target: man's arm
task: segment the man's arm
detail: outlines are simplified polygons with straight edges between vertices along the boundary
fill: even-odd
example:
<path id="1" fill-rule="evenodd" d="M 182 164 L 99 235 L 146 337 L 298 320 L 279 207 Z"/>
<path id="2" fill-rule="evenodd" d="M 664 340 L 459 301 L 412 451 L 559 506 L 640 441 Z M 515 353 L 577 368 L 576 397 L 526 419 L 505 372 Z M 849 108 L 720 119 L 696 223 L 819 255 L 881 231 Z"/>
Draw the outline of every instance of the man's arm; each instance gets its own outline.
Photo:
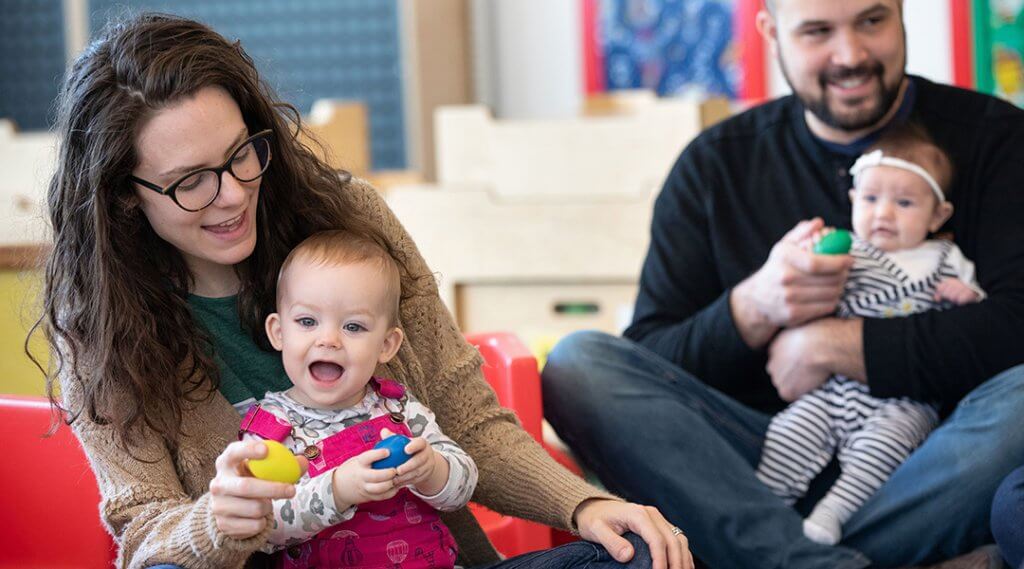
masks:
<path id="1" fill-rule="evenodd" d="M 756 349 L 764 348 L 783 326 L 791 327 L 834 313 L 853 260 L 849 255 L 815 255 L 805 246 L 812 236 L 823 229 L 825 223 L 819 218 L 800 222 L 773 246 L 768 259 L 761 268 L 734 288 L 730 296 L 730 304 L 737 329 L 749 347 Z"/>
<path id="2" fill-rule="evenodd" d="M 775 244 L 762 268 L 730 290 L 721 282 L 718 252 L 709 237 L 707 204 L 717 183 L 713 174 L 719 161 L 713 151 L 691 145 L 676 164 L 655 206 L 650 246 L 642 274 L 634 322 L 624 334 L 696 375 L 710 385 L 728 393 L 752 375 L 760 375 L 764 360 L 762 350 L 781 326 L 791 326 L 834 312 L 852 259 L 847 256 L 830 257 L 812 254 L 799 244 L 824 225 L 820 219 L 801 222 Z"/>
<path id="3" fill-rule="evenodd" d="M 762 365 L 763 359 L 745 343 L 734 323 L 729 300 L 729 291 L 721 282 L 718 264 L 709 235 L 706 196 L 717 185 L 712 172 L 721 165 L 699 137 L 683 153 L 671 171 L 655 204 L 651 229 L 651 240 L 641 274 L 633 322 L 624 335 L 689 371 L 710 385 L 728 392 L 727 384 L 740 381 Z"/>
<path id="4" fill-rule="evenodd" d="M 844 319 L 834 318 L 823 318 L 807 324 L 783 331 L 773 341 L 769 349 L 768 371 L 781 398 L 791 402 L 822 385 L 831 375 L 839 374 L 863 383 L 866 379 L 863 351 L 862 334 L 863 320 L 859 318 Z"/>

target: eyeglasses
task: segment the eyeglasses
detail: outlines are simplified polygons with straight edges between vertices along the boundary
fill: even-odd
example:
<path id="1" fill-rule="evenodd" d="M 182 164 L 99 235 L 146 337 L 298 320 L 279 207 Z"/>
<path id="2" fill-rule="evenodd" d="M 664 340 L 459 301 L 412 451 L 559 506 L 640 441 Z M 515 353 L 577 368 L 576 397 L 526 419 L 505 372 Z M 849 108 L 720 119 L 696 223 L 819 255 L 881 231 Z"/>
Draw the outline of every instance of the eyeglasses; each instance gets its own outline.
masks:
<path id="1" fill-rule="evenodd" d="M 170 197 L 179 207 L 190 212 L 200 211 L 214 202 L 219 195 L 223 173 L 227 170 L 237 181 L 245 183 L 254 181 L 263 175 L 271 160 L 270 140 L 274 131 L 268 129 L 259 132 L 242 142 L 231 154 L 227 161 L 220 166 L 196 170 L 186 174 L 165 188 L 134 176 L 128 176 L 131 181 L 156 192 Z"/>

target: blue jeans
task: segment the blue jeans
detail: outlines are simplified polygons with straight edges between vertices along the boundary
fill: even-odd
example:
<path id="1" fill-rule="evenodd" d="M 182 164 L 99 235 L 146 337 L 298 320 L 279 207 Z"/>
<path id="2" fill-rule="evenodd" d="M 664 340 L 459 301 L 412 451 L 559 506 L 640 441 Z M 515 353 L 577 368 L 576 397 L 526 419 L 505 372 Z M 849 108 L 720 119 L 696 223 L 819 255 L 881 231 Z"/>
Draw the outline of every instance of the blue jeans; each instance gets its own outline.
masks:
<path id="1" fill-rule="evenodd" d="M 603 547 L 594 543 L 583 541 L 570 543 L 546 550 L 523 554 L 479 569 L 647 569 L 651 567 L 652 561 L 648 547 L 640 537 L 632 533 L 628 533 L 622 536 L 631 543 L 634 549 L 634 555 L 628 563 L 616 562 Z M 176 565 L 157 565 L 147 569 L 184 569 Z"/>
<path id="2" fill-rule="evenodd" d="M 1024 414 L 1024 365 L 1005 371 L 969 393 L 946 420 L 844 527 L 843 541 L 836 547 L 817 544 L 803 537 L 801 514 L 778 499 L 754 477 L 770 416 L 747 407 L 709 387 L 684 370 L 631 341 L 596 332 L 578 332 L 563 339 L 550 354 L 543 375 L 544 414 L 562 438 L 611 491 L 633 501 L 656 505 L 667 518 L 686 532 L 693 553 L 714 568 L 840 568 L 887 567 L 934 562 L 961 554 L 990 541 L 989 506 L 998 483 L 1016 466 L 1024 463 L 1024 430 L 1017 425 Z M 811 494 L 821 494 L 831 481 L 824 475 L 812 487 Z"/>
<path id="3" fill-rule="evenodd" d="M 1024 567 L 1024 467 L 1020 467 L 1011 473 L 1003 482 L 998 489 L 992 504 L 991 521 L 993 534 L 1004 558 L 1012 568 Z"/>
<path id="4" fill-rule="evenodd" d="M 625 564 L 615 561 L 601 545 L 584 541 L 570 543 L 546 550 L 523 554 L 479 569 L 649 569 L 652 564 L 649 550 L 645 542 L 637 534 L 627 533 L 623 537 L 631 543 L 634 549 L 634 557 Z M 147 569 L 184 569 L 176 565 L 157 565 Z"/>
<path id="5" fill-rule="evenodd" d="M 569 543 L 550 549 L 521 555 L 479 569 L 649 569 L 652 564 L 649 550 L 645 542 L 637 534 L 628 533 L 623 536 L 634 546 L 634 557 L 625 564 L 615 561 L 601 545 L 584 541 Z"/>

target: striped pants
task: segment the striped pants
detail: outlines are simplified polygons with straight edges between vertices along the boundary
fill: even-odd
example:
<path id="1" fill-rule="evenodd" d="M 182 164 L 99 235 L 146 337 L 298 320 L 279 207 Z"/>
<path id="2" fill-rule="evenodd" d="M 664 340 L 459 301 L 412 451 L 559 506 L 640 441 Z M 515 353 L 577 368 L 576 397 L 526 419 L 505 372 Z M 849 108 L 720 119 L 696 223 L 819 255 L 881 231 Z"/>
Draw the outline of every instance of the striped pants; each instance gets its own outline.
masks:
<path id="1" fill-rule="evenodd" d="M 881 487 L 891 474 L 937 425 L 938 417 L 933 407 L 907 399 L 879 399 L 869 395 L 867 385 L 839 376 L 833 376 L 819 389 L 802 397 L 774 417 L 770 424 L 757 473 L 758 478 L 787 503 L 792 504 L 805 494 L 811 481 L 821 472 L 835 454 L 841 466 L 841 475 L 815 508 L 829 511 L 840 523 L 844 523 Z"/>

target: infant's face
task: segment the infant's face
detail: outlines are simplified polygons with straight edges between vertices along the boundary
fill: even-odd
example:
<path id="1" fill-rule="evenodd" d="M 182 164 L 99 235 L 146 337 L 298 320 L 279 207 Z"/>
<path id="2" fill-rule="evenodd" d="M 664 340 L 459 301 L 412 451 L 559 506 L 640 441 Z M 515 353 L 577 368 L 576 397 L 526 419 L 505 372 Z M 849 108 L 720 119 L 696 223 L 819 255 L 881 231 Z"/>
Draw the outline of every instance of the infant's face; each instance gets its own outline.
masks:
<path id="1" fill-rule="evenodd" d="M 294 386 L 288 393 L 299 403 L 320 409 L 339 409 L 355 405 L 364 397 L 366 387 L 378 364 L 388 361 L 397 350 L 402 338 L 401 330 L 392 325 L 384 280 L 378 268 L 366 263 L 339 265 L 315 263 L 297 258 L 280 281 L 281 297 L 277 313 L 268 317 L 267 326 L 268 335 L 275 348 L 281 350 L 285 369 Z"/>
<path id="2" fill-rule="evenodd" d="M 917 174 L 903 169 L 886 166 L 875 166 L 864 171 L 858 177 L 858 186 L 850 191 L 853 208 L 853 227 L 857 236 L 884 251 L 893 251 L 912 248 L 921 244 L 931 232 L 937 231 L 947 217 L 942 210 L 941 203 L 926 181 Z"/>

